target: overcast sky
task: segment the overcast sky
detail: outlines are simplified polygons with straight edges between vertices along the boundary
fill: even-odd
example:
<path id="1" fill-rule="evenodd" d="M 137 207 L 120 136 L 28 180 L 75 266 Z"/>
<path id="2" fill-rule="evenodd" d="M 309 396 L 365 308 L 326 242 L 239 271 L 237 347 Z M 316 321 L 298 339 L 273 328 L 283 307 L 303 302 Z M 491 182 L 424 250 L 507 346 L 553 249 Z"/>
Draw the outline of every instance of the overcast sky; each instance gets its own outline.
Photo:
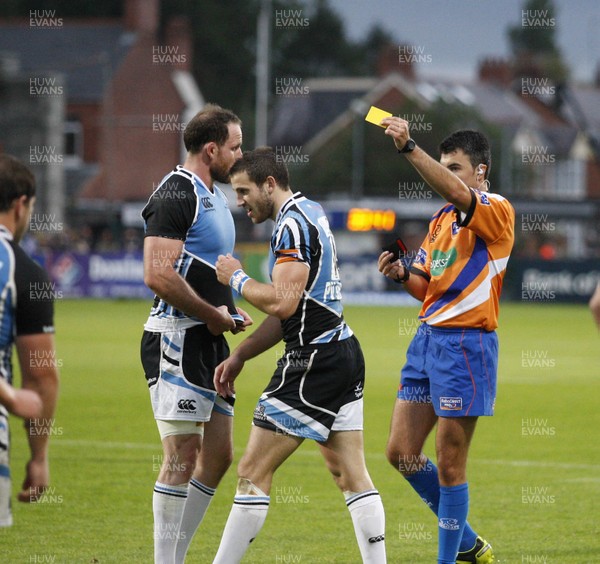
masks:
<path id="1" fill-rule="evenodd" d="M 379 23 L 399 41 L 418 46 L 428 62 L 417 65 L 417 73 L 448 77 L 475 78 L 477 64 L 485 55 L 501 56 L 509 53 L 506 31 L 508 25 L 521 24 L 523 0 L 329 0 L 330 6 L 343 17 L 348 35 L 354 39 L 362 38 L 374 23 Z M 600 0 L 553 0 L 557 9 L 556 26 L 559 45 L 574 78 L 579 81 L 589 82 L 594 78 L 596 66 L 600 61 Z"/>

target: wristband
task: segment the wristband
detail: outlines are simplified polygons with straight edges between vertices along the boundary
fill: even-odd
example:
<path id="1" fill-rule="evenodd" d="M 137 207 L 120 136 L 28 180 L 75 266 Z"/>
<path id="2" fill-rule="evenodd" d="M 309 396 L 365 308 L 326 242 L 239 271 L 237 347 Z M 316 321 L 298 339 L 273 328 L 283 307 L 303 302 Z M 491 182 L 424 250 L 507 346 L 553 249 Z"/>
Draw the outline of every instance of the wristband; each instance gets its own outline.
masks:
<path id="1" fill-rule="evenodd" d="M 399 283 L 404 283 L 408 281 L 410 277 L 410 271 L 407 267 L 403 265 L 404 271 L 405 271 L 403 277 L 394 279 L 394 282 Z"/>
<path id="2" fill-rule="evenodd" d="M 229 283 L 232 289 L 236 291 L 241 297 L 242 293 L 243 287 L 250 278 L 242 269 L 239 269 L 234 272 L 230 278 Z"/>

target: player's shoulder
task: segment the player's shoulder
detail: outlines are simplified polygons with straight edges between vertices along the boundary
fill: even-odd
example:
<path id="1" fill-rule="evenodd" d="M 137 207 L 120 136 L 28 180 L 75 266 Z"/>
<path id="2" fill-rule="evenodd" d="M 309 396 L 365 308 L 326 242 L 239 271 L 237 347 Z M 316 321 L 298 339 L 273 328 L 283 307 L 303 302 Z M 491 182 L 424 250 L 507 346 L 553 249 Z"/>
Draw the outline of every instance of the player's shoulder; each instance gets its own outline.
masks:
<path id="1" fill-rule="evenodd" d="M 12 248 L 15 259 L 15 277 L 17 280 L 26 280 L 29 282 L 47 282 L 49 279 L 48 275 L 45 269 L 28 255 L 20 245 L 13 241 L 12 244 Z"/>

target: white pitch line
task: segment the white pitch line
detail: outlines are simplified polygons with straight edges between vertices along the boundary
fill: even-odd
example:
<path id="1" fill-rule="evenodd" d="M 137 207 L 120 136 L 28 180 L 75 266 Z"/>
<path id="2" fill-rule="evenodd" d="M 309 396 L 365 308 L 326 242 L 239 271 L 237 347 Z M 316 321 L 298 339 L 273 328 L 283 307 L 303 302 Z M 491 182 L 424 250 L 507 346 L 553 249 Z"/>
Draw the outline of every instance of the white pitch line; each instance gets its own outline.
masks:
<path id="1" fill-rule="evenodd" d="M 507 460 L 474 458 L 469 460 L 470 463 L 504 466 L 521 467 L 550 467 L 559 469 L 600 471 L 600 465 L 587 464 L 564 463 L 549 461 L 519 460 Z M 161 446 L 158 441 L 156 444 L 144 443 L 104 441 L 74 440 L 64 439 L 60 438 L 53 441 L 51 446 L 54 448 L 61 446 L 109 449 L 144 450 L 161 451 Z M 305 456 L 320 456 L 319 451 L 302 449 L 296 452 L 295 457 L 299 454 Z M 364 454 L 368 458 L 384 458 L 384 453 L 378 453 L 368 452 Z M 235 448 L 236 453 L 242 453 L 244 448 Z"/>

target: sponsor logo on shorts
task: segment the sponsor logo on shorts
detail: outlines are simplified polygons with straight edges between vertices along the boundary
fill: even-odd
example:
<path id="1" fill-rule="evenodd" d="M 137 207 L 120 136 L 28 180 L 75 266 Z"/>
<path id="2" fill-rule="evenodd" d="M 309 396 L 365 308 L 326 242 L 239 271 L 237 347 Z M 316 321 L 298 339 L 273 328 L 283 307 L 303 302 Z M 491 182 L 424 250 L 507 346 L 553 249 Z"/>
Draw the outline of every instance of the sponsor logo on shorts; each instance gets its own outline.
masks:
<path id="1" fill-rule="evenodd" d="M 267 420 L 267 418 L 265 412 L 265 406 L 263 405 L 257 405 L 257 406 L 254 411 L 254 415 L 253 415 L 255 419 L 263 421 Z"/>
<path id="2" fill-rule="evenodd" d="M 196 401 L 191 399 L 182 399 L 178 401 L 178 411 L 192 412 L 196 411 Z"/>
<path id="3" fill-rule="evenodd" d="M 440 410 L 448 410 L 457 411 L 462 410 L 462 397 L 440 397 Z"/>
<path id="4" fill-rule="evenodd" d="M 354 390 L 354 391 L 356 398 L 360 398 L 363 397 L 363 388 L 362 383 L 358 383 Z"/>
<path id="5" fill-rule="evenodd" d="M 460 526 L 458 520 L 453 518 L 440 518 L 439 521 L 439 527 L 448 530 L 459 530 Z"/>
<path id="6" fill-rule="evenodd" d="M 385 535 L 382 535 L 384 534 L 372 537 L 371 536 L 368 540 L 369 543 L 373 544 L 379 542 L 381 542 L 385 540 Z"/>

